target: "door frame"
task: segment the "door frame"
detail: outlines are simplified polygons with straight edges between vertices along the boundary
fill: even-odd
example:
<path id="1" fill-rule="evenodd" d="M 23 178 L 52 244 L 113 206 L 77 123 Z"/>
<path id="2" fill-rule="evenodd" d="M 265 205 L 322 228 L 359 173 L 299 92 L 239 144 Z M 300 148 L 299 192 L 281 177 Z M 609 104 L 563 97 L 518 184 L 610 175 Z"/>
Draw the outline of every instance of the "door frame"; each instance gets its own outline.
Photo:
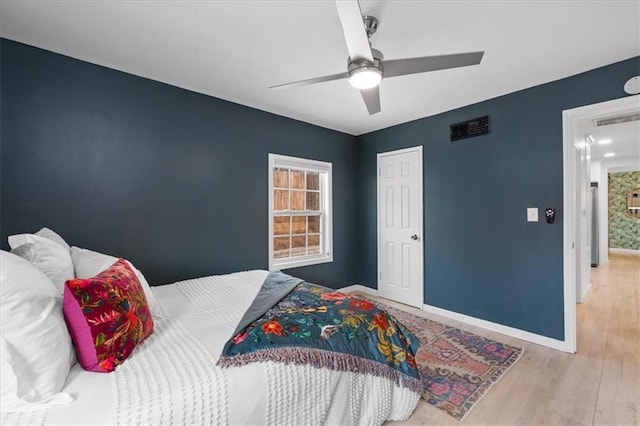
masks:
<path id="1" fill-rule="evenodd" d="M 577 348 L 576 289 L 576 276 L 575 271 L 577 260 L 577 251 L 574 247 L 575 239 L 575 227 L 580 211 L 574 207 L 577 187 L 576 178 L 575 148 L 574 143 L 577 135 L 576 127 L 579 120 L 593 116 L 612 114 L 640 106 L 640 94 L 621 98 L 562 111 L 563 123 L 563 273 L 564 283 L 563 287 L 564 305 L 564 343 L 562 350 L 569 352 L 576 352 Z"/>
<path id="2" fill-rule="evenodd" d="M 423 156 L 423 145 L 416 146 L 377 154 L 376 175 L 376 209 L 376 214 L 377 218 L 376 223 L 377 247 L 377 251 L 376 255 L 377 259 L 377 288 L 380 293 L 381 277 L 381 247 L 380 216 L 381 207 L 380 204 L 381 167 L 380 163 L 382 158 L 400 154 L 415 152 L 419 153 L 418 162 L 418 173 L 421 178 L 419 181 L 419 188 L 417 192 L 420 196 L 420 202 L 418 203 L 419 215 L 420 216 L 418 234 L 422 243 L 420 246 L 422 254 L 419 258 L 421 259 L 418 274 L 419 282 L 421 283 L 420 290 L 420 302 L 418 305 L 421 310 L 425 304 L 425 282 L 424 278 L 426 246 L 425 245 L 425 226 L 424 203 L 424 179 Z"/>

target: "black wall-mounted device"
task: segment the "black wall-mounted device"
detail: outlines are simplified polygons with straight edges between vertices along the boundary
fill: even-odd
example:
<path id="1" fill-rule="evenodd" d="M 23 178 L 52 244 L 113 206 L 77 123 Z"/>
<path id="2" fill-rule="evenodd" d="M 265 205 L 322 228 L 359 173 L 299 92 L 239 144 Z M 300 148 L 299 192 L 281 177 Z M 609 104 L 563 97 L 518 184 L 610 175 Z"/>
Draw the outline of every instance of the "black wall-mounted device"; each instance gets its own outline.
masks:
<path id="1" fill-rule="evenodd" d="M 550 224 L 554 222 L 555 216 L 555 209 L 553 208 L 547 208 L 545 211 L 546 222 Z"/>
<path id="2" fill-rule="evenodd" d="M 451 142 L 458 140 L 472 137 L 482 135 L 489 133 L 489 116 L 485 116 L 474 119 L 450 125 L 450 132 Z"/>

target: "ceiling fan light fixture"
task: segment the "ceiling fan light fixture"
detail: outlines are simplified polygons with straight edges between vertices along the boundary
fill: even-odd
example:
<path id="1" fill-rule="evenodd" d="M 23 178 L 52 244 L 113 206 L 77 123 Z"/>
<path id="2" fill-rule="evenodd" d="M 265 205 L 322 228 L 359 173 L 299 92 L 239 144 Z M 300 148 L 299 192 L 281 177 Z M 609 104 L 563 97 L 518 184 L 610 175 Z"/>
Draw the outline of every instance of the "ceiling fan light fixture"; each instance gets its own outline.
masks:
<path id="1" fill-rule="evenodd" d="M 359 91 L 362 98 L 370 115 L 380 112 L 380 91 L 376 88 L 386 76 L 388 78 L 475 65 L 481 62 L 484 51 L 471 52 L 443 55 L 418 57 L 390 60 L 385 61 L 382 52 L 371 47 L 371 36 L 377 31 L 378 21 L 375 17 L 368 15 L 363 16 L 358 0 L 334 0 L 349 56 L 347 60 L 347 72 L 302 80 L 270 87 L 271 88 L 301 86 L 337 80 L 348 79 L 350 84 Z"/>
<path id="2" fill-rule="evenodd" d="M 374 66 L 367 66 L 355 69 L 349 72 L 349 76 L 348 79 L 350 84 L 355 88 L 361 90 L 373 88 L 379 85 L 382 79 L 382 71 L 378 68 Z"/>

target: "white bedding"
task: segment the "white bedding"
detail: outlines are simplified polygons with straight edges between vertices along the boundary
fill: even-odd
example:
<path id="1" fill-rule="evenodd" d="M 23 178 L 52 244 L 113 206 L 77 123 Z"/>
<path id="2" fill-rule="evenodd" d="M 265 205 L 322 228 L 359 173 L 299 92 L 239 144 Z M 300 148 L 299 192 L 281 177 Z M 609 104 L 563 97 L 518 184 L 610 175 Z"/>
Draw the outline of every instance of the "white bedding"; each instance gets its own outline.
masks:
<path id="1" fill-rule="evenodd" d="M 238 322 L 258 291 L 268 271 L 248 271 L 228 275 L 207 277 L 153 288 L 153 292 L 162 305 L 165 314 L 155 319 L 155 333 L 123 364 L 110 374 L 84 372 L 77 364 L 72 369 L 63 392 L 69 393 L 75 400 L 72 404 L 22 416 L 13 415 L 2 418 L 5 424 L 31 424 L 243 424 L 380 424 L 386 420 L 404 420 L 411 414 L 419 399 L 419 394 L 398 386 L 386 379 L 363 374 L 338 372 L 325 369 L 269 362 L 252 364 L 237 368 L 220 369 L 215 363 Z"/>

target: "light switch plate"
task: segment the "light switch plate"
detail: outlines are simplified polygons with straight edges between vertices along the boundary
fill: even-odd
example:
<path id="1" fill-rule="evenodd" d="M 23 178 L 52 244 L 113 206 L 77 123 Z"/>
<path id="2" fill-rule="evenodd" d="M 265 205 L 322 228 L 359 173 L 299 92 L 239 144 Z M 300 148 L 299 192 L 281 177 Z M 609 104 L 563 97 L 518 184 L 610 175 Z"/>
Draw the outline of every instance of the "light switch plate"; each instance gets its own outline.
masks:
<path id="1" fill-rule="evenodd" d="M 530 222 L 538 222 L 538 208 L 527 208 L 527 221 Z"/>

